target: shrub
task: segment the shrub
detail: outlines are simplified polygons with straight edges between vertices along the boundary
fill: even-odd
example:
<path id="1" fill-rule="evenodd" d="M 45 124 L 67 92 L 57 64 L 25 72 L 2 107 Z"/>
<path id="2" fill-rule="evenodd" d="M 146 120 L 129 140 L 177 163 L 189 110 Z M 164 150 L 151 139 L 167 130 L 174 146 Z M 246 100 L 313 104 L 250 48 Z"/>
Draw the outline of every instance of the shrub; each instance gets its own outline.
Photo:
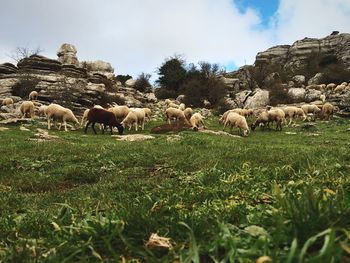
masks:
<path id="1" fill-rule="evenodd" d="M 141 73 L 136 80 L 134 88 L 139 91 L 144 92 L 145 92 L 147 88 L 151 87 L 149 80 L 151 77 L 151 75 L 149 74 Z"/>
<path id="2" fill-rule="evenodd" d="M 116 78 L 116 80 L 121 82 L 124 87 L 125 83 L 128 79 L 132 79 L 132 76 L 128 75 L 117 75 Z"/>
<path id="3" fill-rule="evenodd" d="M 293 102 L 293 101 L 288 94 L 288 90 L 282 84 L 278 82 L 276 82 L 269 86 L 268 91 L 269 89 L 269 93 L 270 105 L 275 106 L 278 104 L 289 104 Z"/>
<path id="4" fill-rule="evenodd" d="M 155 95 L 157 98 L 158 99 L 164 99 L 171 98 L 175 99 L 177 96 L 177 92 L 172 90 L 167 89 L 167 88 L 162 87 L 160 88 L 155 89 Z"/>

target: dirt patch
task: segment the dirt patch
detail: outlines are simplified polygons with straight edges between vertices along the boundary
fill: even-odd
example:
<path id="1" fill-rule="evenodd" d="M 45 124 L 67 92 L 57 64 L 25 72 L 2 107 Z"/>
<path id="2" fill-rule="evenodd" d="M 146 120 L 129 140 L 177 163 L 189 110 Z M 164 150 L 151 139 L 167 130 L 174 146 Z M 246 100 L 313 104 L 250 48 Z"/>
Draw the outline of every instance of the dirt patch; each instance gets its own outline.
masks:
<path id="1" fill-rule="evenodd" d="M 148 140 L 155 139 L 155 137 L 150 135 L 138 134 L 133 134 L 131 135 L 113 135 L 111 136 L 118 139 L 116 140 L 123 141 L 131 141 L 129 142 L 138 141 L 143 141 Z"/>
<path id="2" fill-rule="evenodd" d="M 168 135 L 166 138 L 166 139 L 168 142 L 181 141 L 179 140 L 183 139 L 183 137 L 179 135 Z"/>
<path id="3" fill-rule="evenodd" d="M 0 133 L 2 131 L 6 131 L 10 129 L 6 127 L 0 127 Z"/>

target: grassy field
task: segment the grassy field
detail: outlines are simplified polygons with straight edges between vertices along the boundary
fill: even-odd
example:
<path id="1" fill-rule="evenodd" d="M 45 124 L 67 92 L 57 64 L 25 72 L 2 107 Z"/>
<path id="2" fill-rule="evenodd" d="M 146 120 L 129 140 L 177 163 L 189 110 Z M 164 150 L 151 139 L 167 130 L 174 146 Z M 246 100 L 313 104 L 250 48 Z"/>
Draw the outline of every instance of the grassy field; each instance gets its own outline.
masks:
<path id="1" fill-rule="evenodd" d="M 156 139 L 142 142 L 120 142 L 108 135 L 93 135 L 91 129 L 86 137 L 81 130 L 66 133 L 55 131 L 49 133 L 60 136 L 58 140 L 46 142 L 28 141 L 42 124 L 35 122 L 28 126 L 31 131 L 20 131 L 19 126 L 8 126 L 9 130 L 0 132 L 0 262 L 70 262 L 74 261 L 93 262 L 105 261 L 144 262 L 254 262 L 261 256 L 267 255 L 275 262 L 350 262 L 350 143 L 349 120 L 336 119 L 329 122 L 317 122 L 317 130 L 309 131 L 297 127 L 285 128 L 282 132 L 257 130 L 244 139 L 186 131 L 180 133 L 180 140 L 168 141 L 168 134 L 154 135 Z M 171 239 L 171 249 L 153 248 L 145 245 L 152 232 Z M 218 119 L 214 118 L 208 121 L 209 128 L 219 131 Z M 148 123 L 146 133 L 158 123 Z"/>

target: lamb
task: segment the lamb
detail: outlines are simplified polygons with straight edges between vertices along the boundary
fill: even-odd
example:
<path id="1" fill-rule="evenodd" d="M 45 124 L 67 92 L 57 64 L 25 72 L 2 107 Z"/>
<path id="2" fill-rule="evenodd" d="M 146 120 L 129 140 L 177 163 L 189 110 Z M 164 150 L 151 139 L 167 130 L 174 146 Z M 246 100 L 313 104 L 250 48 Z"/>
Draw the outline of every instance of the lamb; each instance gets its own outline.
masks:
<path id="1" fill-rule="evenodd" d="M 165 113 L 166 117 L 166 122 L 167 120 L 170 125 L 171 123 L 171 118 L 175 118 L 175 123 L 176 121 L 179 126 L 180 121 L 184 122 L 188 125 L 190 125 L 190 124 L 186 118 L 184 112 L 179 109 L 170 107 L 170 108 L 167 109 Z"/>
<path id="2" fill-rule="evenodd" d="M 46 111 L 48 107 L 47 105 L 41 105 L 38 110 L 38 115 L 41 116 L 45 116 L 46 117 L 47 116 Z"/>
<path id="3" fill-rule="evenodd" d="M 96 122 L 104 125 L 105 127 L 109 125 L 111 134 L 113 133 L 113 127 L 117 127 L 119 135 L 123 135 L 124 128 L 117 120 L 114 114 L 114 113 L 111 112 L 107 110 L 98 108 L 93 108 L 89 110 L 87 118 L 88 121 L 85 128 L 84 133 L 86 134 L 88 128 L 90 124 L 92 124 L 92 128 L 95 134 L 97 134 L 97 133 L 94 127 Z M 102 133 L 104 133 L 104 129 L 103 128 Z"/>
<path id="4" fill-rule="evenodd" d="M 304 111 L 305 115 L 312 114 L 314 116 L 320 112 L 321 111 L 319 107 L 316 106 L 318 105 L 310 104 L 304 104 L 306 105 L 302 105 L 301 108 Z"/>
<path id="5" fill-rule="evenodd" d="M 29 100 L 37 100 L 38 96 L 38 92 L 37 91 L 34 91 L 30 92 L 29 96 Z"/>
<path id="6" fill-rule="evenodd" d="M 200 125 L 202 125 L 204 128 L 204 120 L 203 122 L 204 117 L 199 113 L 196 113 L 191 116 L 189 121 L 191 125 L 191 128 L 196 131 L 197 131 Z"/>
<path id="7" fill-rule="evenodd" d="M 23 117 L 21 118 L 26 117 L 34 118 L 34 106 L 33 102 L 29 101 L 26 101 L 22 102 L 22 103 L 20 107 L 20 112 L 22 116 Z"/>
<path id="8" fill-rule="evenodd" d="M 322 107 L 321 111 L 319 112 L 319 116 L 321 120 L 325 119 L 329 120 L 332 115 L 333 117 L 333 115 L 335 108 L 333 105 L 327 102 L 328 103 L 325 103 Z"/>
<path id="9" fill-rule="evenodd" d="M 130 130 L 131 130 L 133 123 L 135 126 L 135 131 L 138 131 L 138 119 L 136 114 L 132 111 L 130 111 L 126 117 L 125 117 L 121 123 L 121 124 L 123 127 L 127 127 L 128 125 L 129 129 Z"/>
<path id="10" fill-rule="evenodd" d="M 184 113 L 185 117 L 189 120 L 191 117 L 193 113 L 193 112 L 192 108 L 188 107 L 184 110 Z"/>
<path id="11" fill-rule="evenodd" d="M 252 130 L 255 130 L 256 127 L 261 124 L 268 126 L 269 123 L 272 122 L 276 122 L 276 130 L 282 130 L 282 124 L 284 120 L 284 111 L 283 113 L 281 109 L 273 109 L 268 111 L 263 112 L 259 115 L 255 121 L 251 126 Z"/>
<path id="12" fill-rule="evenodd" d="M 232 128 L 235 127 L 239 128 L 241 134 L 243 129 L 243 136 L 248 136 L 249 132 L 250 132 L 249 129 L 248 125 L 244 116 L 242 116 L 235 112 L 229 112 L 224 123 L 223 131 L 227 125 L 230 125 L 230 132 L 232 132 Z"/>
<path id="13" fill-rule="evenodd" d="M 119 120 L 123 120 L 128 114 L 130 110 L 127 106 L 123 105 L 124 106 L 116 106 L 108 109 L 108 111 L 113 112 L 117 119 Z"/>
<path id="14" fill-rule="evenodd" d="M 14 106 L 14 102 L 12 98 L 6 98 L 2 100 L 2 105 L 5 106 L 9 107 L 11 104 L 13 108 Z"/>
<path id="15" fill-rule="evenodd" d="M 71 110 L 67 108 L 61 106 L 57 104 L 51 104 L 47 107 L 46 111 L 48 123 L 48 129 L 49 131 L 51 127 L 50 122 L 52 118 L 54 121 L 55 122 L 57 120 L 61 121 L 59 128 L 59 130 L 60 130 L 62 123 L 62 121 L 65 128 L 65 131 L 69 131 L 67 129 L 67 121 L 69 121 L 73 122 L 78 125 L 79 125 L 79 123 L 77 119 Z"/>

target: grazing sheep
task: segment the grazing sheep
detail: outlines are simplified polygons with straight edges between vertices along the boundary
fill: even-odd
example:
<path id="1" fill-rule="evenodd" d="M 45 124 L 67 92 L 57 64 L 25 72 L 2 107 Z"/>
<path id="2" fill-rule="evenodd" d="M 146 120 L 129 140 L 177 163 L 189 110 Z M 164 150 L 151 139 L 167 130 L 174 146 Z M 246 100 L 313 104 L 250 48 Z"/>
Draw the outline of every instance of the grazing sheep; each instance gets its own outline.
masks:
<path id="1" fill-rule="evenodd" d="M 184 111 L 186 107 L 184 103 L 182 103 L 177 107 L 181 110 Z"/>
<path id="2" fill-rule="evenodd" d="M 301 108 L 304 111 L 305 115 L 305 116 L 309 114 L 313 114 L 311 115 L 315 116 L 321 111 L 319 107 L 317 105 L 311 104 L 304 104 L 306 105 L 302 105 Z"/>
<path id="3" fill-rule="evenodd" d="M 189 120 L 191 117 L 193 113 L 193 112 L 192 108 L 188 107 L 184 110 L 184 113 L 185 117 Z"/>
<path id="4" fill-rule="evenodd" d="M 29 96 L 29 100 L 37 100 L 38 96 L 38 92 L 37 91 L 34 91 L 30 92 Z"/>
<path id="5" fill-rule="evenodd" d="M 302 117 L 304 121 L 306 118 L 306 116 L 303 110 L 300 108 L 293 106 L 288 106 L 283 109 L 283 110 L 285 114 L 286 120 L 288 117 L 289 121 L 288 125 L 289 125 L 293 122 L 295 122 L 298 117 Z"/>
<path id="6" fill-rule="evenodd" d="M 130 110 L 127 106 L 123 105 L 124 106 L 116 106 L 108 109 L 108 111 L 113 112 L 117 119 L 119 120 L 123 120 L 128 114 Z"/>
<path id="7" fill-rule="evenodd" d="M 129 127 L 129 131 L 130 129 L 131 131 L 132 125 L 135 125 L 135 131 L 138 131 L 138 120 L 137 116 L 134 111 L 130 111 L 126 117 L 125 117 L 121 123 L 121 124 L 124 128 Z"/>
<path id="8" fill-rule="evenodd" d="M 145 114 L 145 116 L 149 122 L 151 115 L 151 109 L 147 108 L 141 108 L 144 110 Z"/>
<path id="9" fill-rule="evenodd" d="M 87 118 L 88 114 L 88 113 L 90 109 L 86 109 L 83 114 L 81 122 L 80 127 L 83 127 L 86 123 Z M 105 109 L 101 106 L 99 105 L 94 105 L 93 108 Z M 100 127 L 101 129 L 101 126 Z"/>
<path id="10" fill-rule="evenodd" d="M 20 107 L 20 111 L 22 118 L 25 117 L 35 118 L 34 117 L 34 106 L 33 102 L 29 101 L 26 101 L 22 102 L 22 103 Z"/>
<path id="11" fill-rule="evenodd" d="M 327 102 L 328 103 L 325 103 L 322 107 L 321 112 L 320 110 L 319 116 L 321 120 L 325 119 L 329 120 L 333 115 L 335 108 L 333 105 Z"/>
<path id="12" fill-rule="evenodd" d="M 244 116 L 245 110 L 244 110 L 240 108 L 234 108 L 236 109 L 232 109 L 227 111 L 223 114 L 219 120 L 219 123 L 224 123 L 227 117 L 227 116 L 230 112 L 234 112 L 240 114 L 242 116 Z"/>
<path id="13" fill-rule="evenodd" d="M 87 130 L 90 124 L 92 124 L 92 128 L 95 134 L 97 134 L 97 133 L 94 127 L 96 123 L 99 123 L 104 125 L 104 127 L 109 126 L 110 128 L 110 132 L 112 135 L 113 131 L 113 127 L 117 127 L 119 135 L 123 135 L 124 128 L 117 120 L 114 114 L 114 113 L 111 112 L 107 110 L 98 108 L 93 108 L 89 110 L 87 117 L 87 123 L 84 132 L 87 133 Z M 104 129 L 102 129 L 102 133 L 104 133 Z"/>
<path id="14" fill-rule="evenodd" d="M 137 125 L 140 125 L 142 130 L 144 130 L 144 126 L 146 114 L 143 108 L 130 108 L 130 111 L 133 111 L 137 117 Z"/>
<path id="15" fill-rule="evenodd" d="M 48 107 L 47 105 L 41 105 L 38 110 L 38 115 L 41 116 L 45 116 L 46 117 L 47 116 L 46 111 Z"/>
<path id="16" fill-rule="evenodd" d="M 337 85 L 335 83 L 331 83 L 327 85 L 326 88 L 326 89 L 331 91 L 335 89 Z"/>
<path id="17" fill-rule="evenodd" d="M 173 101 L 169 99 L 165 99 L 165 101 L 164 101 L 167 107 L 170 103 L 173 103 Z"/>
<path id="18" fill-rule="evenodd" d="M 347 85 L 341 84 L 342 85 L 338 85 L 334 90 L 335 93 L 341 93 L 346 89 Z"/>
<path id="19" fill-rule="evenodd" d="M 167 109 L 165 113 L 166 117 L 166 122 L 167 120 L 170 125 L 171 123 L 171 118 L 175 118 L 175 122 L 179 125 L 181 120 L 183 122 L 184 122 L 189 125 L 191 125 L 190 124 L 186 118 L 184 112 L 179 109 L 170 107 L 170 108 Z"/>
<path id="20" fill-rule="evenodd" d="M 249 132 L 249 128 L 247 123 L 245 117 L 235 112 L 229 112 L 224 123 L 223 131 L 227 125 L 230 125 L 230 132 L 232 133 L 233 126 L 234 127 L 239 128 L 241 134 L 243 129 L 243 136 L 248 136 Z"/>
<path id="21" fill-rule="evenodd" d="M 284 120 L 284 111 L 283 113 L 281 109 L 273 109 L 268 111 L 263 112 L 259 115 L 255 121 L 251 126 L 252 130 L 255 130 L 256 127 L 261 124 L 268 127 L 269 123 L 272 122 L 276 122 L 276 130 L 282 130 L 282 124 Z"/>
<path id="22" fill-rule="evenodd" d="M 12 98 L 6 98 L 2 100 L 2 105 L 5 106 L 9 107 L 11 104 L 13 108 L 14 106 L 14 102 Z"/>
<path id="23" fill-rule="evenodd" d="M 196 131 L 197 131 L 200 125 L 203 125 L 201 126 L 205 127 L 204 124 L 204 120 L 203 122 L 204 117 L 199 113 L 196 113 L 191 116 L 189 121 L 191 125 L 191 128 Z"/>
<path id="24" fill-rule="evenodd" d="M 168 104 L 167 107 L 170 108 L 179 108 L 179 105 L 176 104 L 172 102 Z"/>
<path id="25" fill-rule="evenodd" d="M 60 121 L 60 122 L 59 131 L 63 122 L 64 128 L 65 126 L 65 131 L 69 131 L 67 129 L 67 121 L 69 121 L 73 122 L 79 126 L 79 122 L 71 110 L 67 108 L 61 106 L 57 104 L 51 104 L 47 107 L 46 111 L 48 123 L 48 129 L 49 131 L 51 127 L 50 122 L 52 118 L 55 124 L 56 120 Z"/>

